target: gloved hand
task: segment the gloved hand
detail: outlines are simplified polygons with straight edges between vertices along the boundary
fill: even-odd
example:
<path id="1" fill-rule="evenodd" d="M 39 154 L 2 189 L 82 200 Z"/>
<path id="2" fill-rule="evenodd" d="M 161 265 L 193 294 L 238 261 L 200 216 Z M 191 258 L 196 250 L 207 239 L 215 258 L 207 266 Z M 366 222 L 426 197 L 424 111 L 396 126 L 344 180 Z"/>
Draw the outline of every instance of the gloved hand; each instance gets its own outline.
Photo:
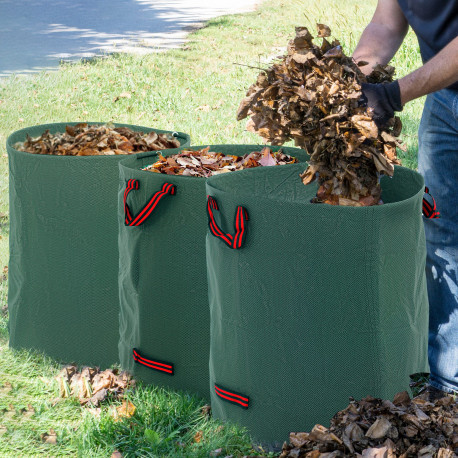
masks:
<path id="1" fill-rule="evenodd" d="M 361 84 L 362 90 L 362 102 L 364 105 L 373 109 L 373 118 L 378 127 L 381 128 L 385 126 L 388 120 L 393 117 L 395 111 L 402 111 L 403 107 L 401 103 L 401 95 L 398 81 L 397 80 L 390 83 L 381 83 L 377 84 L 363 83 Z"/>

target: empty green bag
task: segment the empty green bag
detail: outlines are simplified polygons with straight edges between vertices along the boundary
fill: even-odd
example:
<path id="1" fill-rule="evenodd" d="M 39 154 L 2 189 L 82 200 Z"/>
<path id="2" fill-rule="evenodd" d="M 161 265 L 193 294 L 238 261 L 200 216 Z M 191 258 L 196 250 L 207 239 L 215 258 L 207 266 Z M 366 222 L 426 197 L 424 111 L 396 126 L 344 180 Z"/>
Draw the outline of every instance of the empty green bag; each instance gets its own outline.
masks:
<path id="1" fill-rule="evenodd" d="M 14 133 L 6 140 L 9 159 L 10 225 L 9 289 L 8 294 L 10 347 L 17 348 L 35 349 L 64 362 L 106 367 L 119 361 L 118 354 L 119 326 L 117 193 L 119 177 L 118 162 L 127 156 L 65 156 L 39 155 L 15 150 L 13 144 L 26 139 L 26 135 L 39 136 L 48 128 L 50 133 L 65 132 L 65 126 L 78 123 L 56 123 L 25 128 Z M 146 132 L 173 133 L 139 126 L 115 124 Z M 190 143 L 189 135 L 174 133 L 183 146 Z"/>
<path id="2" fill-rule="evenodd" d="M 382 178 L 383 206 L 352 208 L 310 203 L 317 190 L 316 183 L 304 187 L 298 176 L 303 169 L 300 164 L 287 168 L 256 169 L 250 174 L 244 171 L 230 177 L 222 175 L 209 178 L 206 185 L 208 218 L 207 257 L 210 312 L 210 379 L 212 412 L 215 418 L 235 421 L 246 427 L 255 439 L 261 443 L 280 444 L 294 431 L 310 431 L 315 424 L 327 425 L 334 414 L 347 406 L 350 395 L 358 399 L 369 395 L 390 400 L 396 392 L 408 389 L 409 374 L 427 369 L 427 343 L 428 305 L 424 272 L 426 255 L 422 215 L 423 178 L 414 171 L 397 166 L 392 179 Z"/>

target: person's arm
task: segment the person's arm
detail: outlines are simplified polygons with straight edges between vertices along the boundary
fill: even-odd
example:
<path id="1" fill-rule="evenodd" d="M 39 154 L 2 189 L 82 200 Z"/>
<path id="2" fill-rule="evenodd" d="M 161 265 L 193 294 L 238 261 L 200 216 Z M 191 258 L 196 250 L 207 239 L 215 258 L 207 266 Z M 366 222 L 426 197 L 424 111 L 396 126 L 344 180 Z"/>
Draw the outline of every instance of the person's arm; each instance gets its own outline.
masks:
<path id="1" fill-rule="evenodd" d="M 374 121 L 381 127 L 393 116 L 395 111 L 401 111 L 404 104 L 412 100 L 430 93 L 447 87 L 458 80 L 458 36 L 435 56 L 421 67 L 398 80 L 384 84 L 362 83 L 363 99 L 368 107 L 372 108 Z M 360 68 L 363 73 L 369 74 L 376 64 L 386 65 L 395 54 L 402 42 L 408 30 L 408 23 L 400 8 L 397 0 L 378 0 L 377 8 L 371 21 L 364 31 L 352 56 L 357 63 L 362 60 L 370 63 Z"/>
<path id="2" fill-rule="evenodd" d="M 436 55 L 421 67 L 402 78 L 398 80 L 400 89 L 401 101 L 402 105 L 414 99 L 445 88 L 458 81 L 458 36 Z"/>
<path id="3" fill-rule="evenodd" d="M 397 0 L 379 0 L 376 9 L 371 21 L 365 29 L 353 54 L 355 62 L 365 61 L 369 64 L 359 68 L 365 74 L 369 74 L 376 64 L 385 65 L 391 60 L 401 45 L 408 30 L 408 23 L 399 5 Z"/>

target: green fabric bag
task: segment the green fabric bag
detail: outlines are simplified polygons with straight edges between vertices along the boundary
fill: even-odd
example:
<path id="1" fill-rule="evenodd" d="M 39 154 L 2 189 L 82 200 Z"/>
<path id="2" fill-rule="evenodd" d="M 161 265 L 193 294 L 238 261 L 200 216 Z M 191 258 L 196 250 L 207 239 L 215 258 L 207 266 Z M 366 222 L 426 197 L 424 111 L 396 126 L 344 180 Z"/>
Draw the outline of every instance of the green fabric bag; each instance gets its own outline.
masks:
<path id="1" fill-rule="evenodd" d="M 66 125 L 78 123 L 56 123 L 25 128 L 14 133 L 6 140 L 9 158 L 10 202 L 10 251 L 8 291 L 10 344 L 12 348 L 36 349 L 65 362 L 106 367 L 118 361 L 118 326 L 119 297 L 118 293 L 117 194 L 119 177 L 118 162 L 127 156 L 64 156 L 38 155 L 15 150 L 12 145 L 26 139 L 26 135 L 39 136 L 48 128 L 51 133 L 64 132 Z M 138 126 L 115 124 L 139 131 L 164 133 L 164 131 Z M 182 145 L 189 145 L 191 139 L 187 134 L 175 133 Z"/>
<path id="2" fill-rule="evenodd" d="M 342 207 L 310 203 L 317 190 L 316 184 L 304 186 L 297 175 L 304 169 L 300 164 L 288 168 L 258 169 L 251 174 L 243 171 L 231 177 L 222 175 L 209 178 L 207 182 L 209 229 L 207 237 L 207 262 L 211 319 L 210 372 L 212 411 L 215 418 L 235 421 L 246 427 L 256 440 L 269 444 L 282 443 L 292 431 L 309 431 L 317 423 L 327 425 L 334 414 L 347 406 L 350 395 L 358 399 L 369 395 L 389 399 L 397 392 L 408 388 L 409 374 L 427 370 L 427 343 L 428 305 L 424 271 L 426 254 L 422 216 L 423 177 L 414 171 L 397 166 L 393 179 L 382 178 L 384 205 L 361 208 Z"/>
<path id="3" fill-rule="evenodd" d="M 202 397 L 209 398 L 208 362 L 209 356 L 209 316 L 205 248 L 205 240 L 207 223 L 206 208 L 205 178 L 184 176 L 174 176 L 140 170 L 146 166 L 157 161 L 157 156 L 153 154 L 141 154 L 120 162 L 119 217 L 119 233 L 120 339 L 119 348 L 121 365 L 138 379 L 145 382 L 198 393 Z M 262 149 L 260 145 L 211 145 L 211 151 L 240 155 Z M 284 152 L 305 161 L 306 155 L 302 150 L 294 148 L 283 148 Z M 160 151 L 164 156 L 175 154 L 176 150 Z M 126 225 L 126 214 L 130 214 L 131 219 Z M 276 166 L 287 170 L 291 165 Z M 199 150 L 205 146 L 193 146 L 192 149 Z M 225 175 L 236 176 L 239 172 L 233 172 Z M 128 209 L 123 206 L 126 198 Z M 272 147 L 276 152 L 281 147 Z M 249 174 L 254 170 L 245 170 Z"/>

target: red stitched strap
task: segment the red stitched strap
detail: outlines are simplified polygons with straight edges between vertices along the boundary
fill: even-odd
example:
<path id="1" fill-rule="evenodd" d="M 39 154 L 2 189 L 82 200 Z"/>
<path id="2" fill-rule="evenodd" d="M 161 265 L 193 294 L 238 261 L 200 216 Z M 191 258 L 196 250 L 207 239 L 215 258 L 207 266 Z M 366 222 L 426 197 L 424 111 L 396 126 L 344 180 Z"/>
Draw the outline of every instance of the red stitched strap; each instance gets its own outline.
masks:
<path id="1" fill-rule="evenodd" d="M 135 216 L 133 216 L 127 201 L 128 196 L 131 191 L 139 189 L 139 184 L 137 180 L 129 179 L 127 183 L 124 193 L 125 224 L 128 226 L 139 226 L 151 215 L 162 198 L 169 194 L 174 196 L 176 192 L 176 186 L 169 183 L 164 183 L 161 190 L 155 193 L 139 213 Z"/>
<path id="2" fill-rule="evenodd" d="M 423 207 L 423 214 L 426 218 L 430 219 L 439 218 L 440 213 L 436 210 L 436 204 L 435 200 L 429 192 L 429 188 L 427 187 L 426 186 L 424 192 L 430 196 L 432 200 L 433 204 L 432 206 L 430 203 L 425 199 L 427 198 L 423 198 L 422 209 Z"/>
<path id="3" fill-rule="evenodd" d="M 170 375 L 174 375 L 174 368 L 173 364 L 167 362 L 156 360 L 152 360 L 144 357 L 139 354 L 138 350 L 134 348 L 133 351 L 133 355 L 134 361 L 149 368 L 166 373 Z"/>
<path id="4" fill-rule="evenodd" d="M 223 232 L 221 228 L 216 223 L 213 212 L 215 210 L 219 210 L 216 200 L 212 197 L 208 195 L 207 202 L 207 212 L 209 223 L 210 233 L 224 242 L 229 247 L 233 249 L 241 248 L 245 242 L 247 225 L 245 224 L 249 220 L 247 211 L 243 206 L 238 206 L 236 212 L 234 225 L 235 227 L 235 235 Z"/>
<path id="5" fill-rule="evenodd" d="M 124 201 L 125 219 L 126 226 L 132 219 L 130 209 L 127 203 L 127 197 L 130 192 L 134 189 L 138 189 L 139 185 L 138 181 L 133 179 L 129 179 L 127 183 L 126 188 L 124 192 L 124 196 L 123 201 Z"/>
<path id="6" fill-rule="evenodd" d="M 214 386 L 216 395 L 226 401 L 240 406 L 246 409 L 249 407 L 249 397 L 245 395 L 224 388 L 220 385 L 215 384 Z"/>

